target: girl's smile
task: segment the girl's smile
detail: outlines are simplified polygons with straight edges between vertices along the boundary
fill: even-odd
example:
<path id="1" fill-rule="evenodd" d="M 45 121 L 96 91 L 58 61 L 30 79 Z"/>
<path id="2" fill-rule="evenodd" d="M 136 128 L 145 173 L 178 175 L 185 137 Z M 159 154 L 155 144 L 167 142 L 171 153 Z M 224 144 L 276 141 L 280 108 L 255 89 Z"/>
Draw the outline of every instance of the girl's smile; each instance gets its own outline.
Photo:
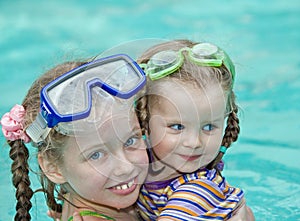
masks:
<path id="1" fill-rule="evenodd" d="M 189 155 L 182 155 L 180 154 L 178 155 L 186 161 L 192 161 L 197 160 L 203 155 L 193 155 L 195 156 Z"/>
<path id="2" fill-rule="evenodd" d="M 137 187 L 137 177 L 134 177 L 136 178 L 130 180 L 130 181 L 122 183 L 118 185 L 111 187 L 110 189 L 113 193 L 121 195 L 125 195 L 129 194 L 134 191 Z"/>

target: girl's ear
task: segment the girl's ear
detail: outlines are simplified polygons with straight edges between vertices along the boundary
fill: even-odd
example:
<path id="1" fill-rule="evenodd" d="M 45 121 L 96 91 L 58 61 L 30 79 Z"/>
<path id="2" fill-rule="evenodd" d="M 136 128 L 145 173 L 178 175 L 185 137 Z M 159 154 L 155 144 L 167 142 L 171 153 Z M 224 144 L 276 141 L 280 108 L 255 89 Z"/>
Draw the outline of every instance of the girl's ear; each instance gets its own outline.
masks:
<path id="1" fill-rule="evenodd" d="M 54 183 L 58 184 L 62 184 L 66 182 L 66 181 L 59 168 L 55 163 L 50 162 L 42 156 L 43 155 L 39 153 L 38 156 L 38 162 L 43 172 L 48 179 Z"/>

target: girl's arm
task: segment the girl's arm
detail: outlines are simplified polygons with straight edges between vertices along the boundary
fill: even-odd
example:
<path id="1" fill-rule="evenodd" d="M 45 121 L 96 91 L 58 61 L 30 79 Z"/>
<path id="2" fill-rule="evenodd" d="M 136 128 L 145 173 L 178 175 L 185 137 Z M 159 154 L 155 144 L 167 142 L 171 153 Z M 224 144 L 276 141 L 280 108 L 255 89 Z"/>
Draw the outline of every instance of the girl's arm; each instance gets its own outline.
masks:
<path id="1" fill-rule="evenodd" d="M 56 212 L 55 212 L 52 210 L 48 210 L 47 212 L 47 216 L 48 216 L 54 220 L 52 221 L 60 221 L 61 215 L 63 214 Z"/>
<path id="2" fill-rule="evenodd" d="M 73 217 L 73 221 L 83 221 L 83 219 L 79 213 L 78 212 L 74 212 Z"/>
<path id="3" fill-rule="evenodd" d="M 241 204 L 235 211 L 233 215 L 228 221 L 255 221 L 255 219 L 254 215 L 252 211 L 246 204 L 246 202 L 244 198 Z"/>

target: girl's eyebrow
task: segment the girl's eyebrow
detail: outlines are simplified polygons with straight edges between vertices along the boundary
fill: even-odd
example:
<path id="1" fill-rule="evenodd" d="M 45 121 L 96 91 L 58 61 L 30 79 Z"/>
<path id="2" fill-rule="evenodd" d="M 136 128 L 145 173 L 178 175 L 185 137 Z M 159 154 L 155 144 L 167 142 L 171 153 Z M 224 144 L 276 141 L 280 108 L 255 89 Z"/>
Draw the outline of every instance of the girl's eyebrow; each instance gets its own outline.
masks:
<path id="1" fill-rule="evenodd" d="M 169 117 L 163 117 L 163 118 L 167 123 L 171 122 L 172 123 L 184 123 L 184 119 L 182 118 L 178 119 L 178 118 L 176 115 L 175 117 L 173 116 Z M 225 120 L 223 119 L 227 116 L 224 114 L 220 114 L 217 116 L 211 117 L 207 117 L 210 119 L 208 120 L 212 122 L 216 121 L 220 121 Z M 198 119 L 201 119 L 201 115 L 200 118 Z"/>
<path id="2" fill-rule="evenodd" d="M 223 121 L 226 116 L 225 115 L 222 115 L 218 116 L 214 117 L 216 118 L 212 118 L 212 121 Z"/>
<path id="3" fill-rule="evenodd" d="M 141 130 L 139 126 L 137 125 L 135 125 L 131 130 L 127 132 L 122 136 L 116 136 L 113 138 L 112 138 L 108 140 L 118 139 L 122 141 L 123 143 L 123 136 L 125 141 L 130 137 L 135 134 L 141 134 Z M 99 148 L 107 146 L 109 144 L 109 140 L 108 142 L 105 142 L 94 144 L 90 146 L 88 146 L 86 150 L 92 149 L 95 148 Z"/>
<path id="4" fill-rule="evenodd" d="M 124 139 L 127 139 L 133 135 L 139 134 L 142 135 L 142 132 L 140 126 L 136 125 L 126 134 L 125 135 L 124 137 L 127 137 Z M 124 142 L 123 140 L 122 142 Z"/>
<path id="5" fill-rule="evenodd" d="M 83 154 L 88 151 L 92 151 L 94 149 L 105 149 L 103 148 L 107 146 L 107 144 L 105 142 L 104 143 L 100 143 L 94 144 L 90 146 L 87 145 L 87 148 L 86 148 L 80 153 Z"/>
<path id="6" fill-rule="evenodd" d="M 167 127 L 168 126 L 176 124 L 179 124 L 184 125 L 185 123 L 186 122 L 175 120 L 167 120 L 166 123 Z"/>
<path id="7" fill-rule="evenodd" d="M 225 120 L 225 116 L 221 116 L 216 118 L 211 118 L 207 120 L 204 121 L 206 125 L 207 124 L 210 123 L 215 124 L 221 122 L 223 122 Z"/>

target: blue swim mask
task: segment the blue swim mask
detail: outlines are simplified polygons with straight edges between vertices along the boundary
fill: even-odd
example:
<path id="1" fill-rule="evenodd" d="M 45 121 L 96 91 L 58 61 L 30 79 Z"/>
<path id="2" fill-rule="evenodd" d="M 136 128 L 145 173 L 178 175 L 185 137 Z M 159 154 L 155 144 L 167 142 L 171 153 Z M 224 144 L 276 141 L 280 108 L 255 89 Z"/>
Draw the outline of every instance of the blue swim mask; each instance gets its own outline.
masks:
<path id="1" fill-rule="evenodd" d="M 233 83 L 235 78 L 235 68 L 231 60 L 224 50 L 210 43 L 200 43 L 195 45 L 191 48 L 185 47 L 177 51 L 168 50 L 159 52 L 153 55 L 150 59 L 147 64 L 139 64 L 144 70 L 151 80 L 157 80 L 173 73 L 179 69 L 183 65 L 184 59 L 183 52 L 186 51 L 187 53 L 187 58 L 193 63 L 200 66 L 219 67 L 223 65 L 231 72 Z"/>
<path id="2" fill-rule="evenodd" d="M 27 128 L 26 132 L 35 143 L 43 141 L 47 136 L 51 128 L 55 127 L 59 131 L 59 127 L 69 122 L 87 118 L 90 115 L 95 93 L 97 91 L 96 95 L 111 97 L 117 97 L 123 99 L 129 99 L 139 91 L 146 84 L 146 78 L 145 74 L 135 61 L 125 54 L 119 54 L 92 61 L 76 68 L 64 74 L 46 85 L 41 91 L 40 97 L 41 101 L 39 114 L 33 123 Z"/>

